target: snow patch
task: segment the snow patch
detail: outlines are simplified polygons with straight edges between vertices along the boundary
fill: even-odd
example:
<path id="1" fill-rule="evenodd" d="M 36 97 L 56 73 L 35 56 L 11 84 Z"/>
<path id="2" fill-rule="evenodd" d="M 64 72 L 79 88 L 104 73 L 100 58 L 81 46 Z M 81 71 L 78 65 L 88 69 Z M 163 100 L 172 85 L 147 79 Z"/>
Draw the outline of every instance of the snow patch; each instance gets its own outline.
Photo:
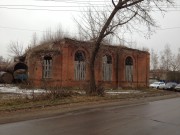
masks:
<path id="1" fill-rule="evenodd" d="M 16 86 L 10 85 L 0 84 L 0 93 L 5 93 L 20 94 L 26 94 L 39 93 L 43 93 L 48 92 L 42 89 L 27 89 L 29 90 L 25 89 L 20 89 Z"/>
<path id="2" fill-rule="evenodd" d="M 125 94 L 136 93 L 140 93 L 140 91 L 136 90 L 127 90 L 125 91 L 108 91 L 105 93 L 112 95 Z"/>

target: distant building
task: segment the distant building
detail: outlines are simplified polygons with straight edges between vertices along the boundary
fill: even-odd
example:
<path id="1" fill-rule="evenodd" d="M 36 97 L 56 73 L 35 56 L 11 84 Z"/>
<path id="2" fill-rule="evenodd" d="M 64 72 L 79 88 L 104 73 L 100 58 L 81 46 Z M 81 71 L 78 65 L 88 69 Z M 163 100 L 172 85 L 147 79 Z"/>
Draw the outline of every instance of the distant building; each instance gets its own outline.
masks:
<path id="1" fill-rule="evenodd" d="M 157 70 L 152 70 L 150 71 L 150 75 L 149 76 L 151 80 L 162 81 L 168 80 L 167 79 L 167 71 L 165 70 L 159 69 L 155 69 Z"/>
<path id="2" fill-rule="evenodd" d="M 75 88 L 82 87 L 88 83 L 89 79 L 89 73 L 88 66 L 91 53 L 90 53 L 93 45 L 92 42 L 88 42 L 80 41 L 65 38 L 58 42 L 54 43 L 50 43 L 38 46 L 33 48 L 26 53 L 26 63 L 28 67 L 28 74 L 31 85 L 32 84 L 36 87 L 71 87 Z M 129 87 L 147 87 L 149 84 L 149 52 L 128 48 L 123 46 L 118 46 L 102 45 L 99 52 L 95 62 L 95 75 L 97 83 L 101 83 L 104 86 L 108 88 Z"/>
<path id="3" fill-rule="evenodd" d="M 150 82 L 148 83 L 151 83 L 155 81 L 159 81 L 170 82 L 175 82 L 179 83 L 180 81 L 180 71 L 170 71 L 169 69 L 169 71 L 161 69 L 157 69 L 155 70 L 151 70 L 150 73 L 149 78 L 150 76 Z"/>

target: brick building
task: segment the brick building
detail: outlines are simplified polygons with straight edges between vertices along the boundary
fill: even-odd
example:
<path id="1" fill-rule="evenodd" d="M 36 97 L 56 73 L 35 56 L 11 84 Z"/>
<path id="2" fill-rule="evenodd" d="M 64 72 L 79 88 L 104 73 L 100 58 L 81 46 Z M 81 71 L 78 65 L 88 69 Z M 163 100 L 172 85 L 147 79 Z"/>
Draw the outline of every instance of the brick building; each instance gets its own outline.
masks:
<path id="1" fill-rule="evenodd" d="M 60 41 L 55 43 L 50 43 L 42 45 L 37 46 L 30 50 L 26 54 L 26 62 L 28 66 L 28 73 L 29 79 L 32 84 L 37 87 L 46 87 L 44 86 L 53 87 L 70 87 L 75 88 L 82 87 L 89 82 L 89 72 L 88 67 L 90 55 L 90 52 L 92 48 L 92 43 L 90 42 L 79 41 L 65 38 Z M 102 45 L 99 52 L 95 62 L 95 74 L 97 83 L 101 83 L 107 88 L 130 87 L 147 87 L 149 79 L 149 53 L 147 52 L 129 48 L 122 46 L 118 46 Z"/>

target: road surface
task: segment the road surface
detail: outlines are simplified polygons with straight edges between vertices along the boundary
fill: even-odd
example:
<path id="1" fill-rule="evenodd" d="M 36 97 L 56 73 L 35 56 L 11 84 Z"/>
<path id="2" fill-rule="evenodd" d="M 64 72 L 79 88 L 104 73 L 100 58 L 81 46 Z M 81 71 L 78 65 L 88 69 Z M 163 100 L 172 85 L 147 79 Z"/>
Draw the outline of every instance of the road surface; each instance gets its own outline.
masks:
<path id="1" fill-rule="evenodd" d="M 24 121 L 13 123 L 4 124 L 0 125 L 0 135 L 180 135 L 180 98 L 175 98 L 171 99 L 133 105 L 120 106 L 116 105 L 117 106 L 102 107 L 77 111 L 70 112 L 59 116 L 40 119 Z"/>

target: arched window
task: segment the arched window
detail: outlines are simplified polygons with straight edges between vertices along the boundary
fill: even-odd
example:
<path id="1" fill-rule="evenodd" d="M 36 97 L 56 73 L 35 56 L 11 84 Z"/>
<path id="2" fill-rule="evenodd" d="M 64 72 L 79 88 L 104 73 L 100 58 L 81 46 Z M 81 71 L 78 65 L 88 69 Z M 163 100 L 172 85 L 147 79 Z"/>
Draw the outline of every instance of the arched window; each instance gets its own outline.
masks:
<path id="1" fill-rule="evenodd" d="M 103 56 L 103 61 L 101 62 L 103 62 L 102 66 L 103 70 L 102 71 L 103 77 L 103 81 L 111 81 L 112 79 L 112 57 L 110 55 L 107 55 Z"/>
<path id="2" fill-rule="evenodd" d="M 45 56 L 43 60 L 43 78 L 51 78 L 52 72 L 52 57 L 50 56 Z"/>
<path id="3" fill-rule="evenodd" d="M 86 61 L 85 54 L 83 51 L 77 51 L 75 54 L 74 58 L 75 68 L 74 66 L 75 74 L 75 80 L 85 80 L 86 72 L 86 64 L 85 59 Z"/>
<path id="4" fill-rule="evenodd" d="M 125 73 L 126 81 L 131 82 L 133 81 L 133 59 L 129 56 L 128 56 L 125 61 Z"/>

